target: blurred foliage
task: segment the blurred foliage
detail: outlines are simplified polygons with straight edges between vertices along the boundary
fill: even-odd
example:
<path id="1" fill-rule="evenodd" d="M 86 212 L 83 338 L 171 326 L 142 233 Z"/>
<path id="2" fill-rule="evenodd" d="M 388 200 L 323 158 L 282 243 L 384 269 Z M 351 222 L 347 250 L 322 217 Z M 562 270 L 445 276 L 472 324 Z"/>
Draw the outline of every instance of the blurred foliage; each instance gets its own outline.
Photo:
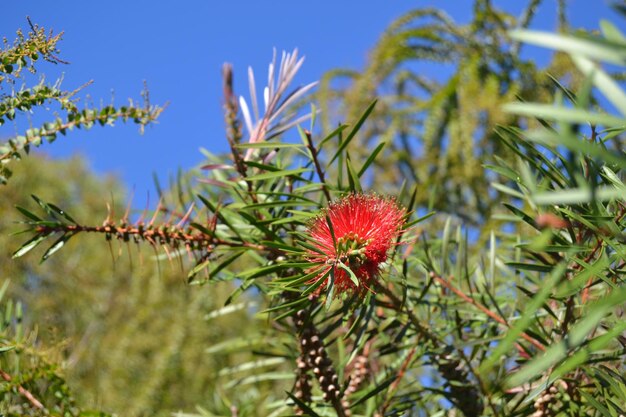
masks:
<path id="1" fill-rule="evenodd" d="M 142 214 L 128 211 L 127 194 L 115 178 L 99 179 L 79 158 L 57 162 L 33 154 L 24 159 L 26 147 L 20 147 L 22 137 L 34 141 L 52 127 L 45 124 L 40 128 L 30 127 L 23 136 L 8 138 L 5 147 L 12 149 L 1 157 L 2 168 L 12 161 L 10 181 L 2 186 L 0 204 L 0 257 L 3 278 L 12 281 L 1 308 L 7 310 L 2 347 L 17 347 L 0 355 L 0 367 L 14 382 L 5 382 L 1 389 L 12 396 L 3 398 L 0 413 L 40 415 L 43 411 L 34 407 L 18 391 L 19 384 L 33 395 L 50 414 L 95 415 L 83 410 L 95 408 L 132 415 L 169 415 L 174 411 L 201 405 L 229 408 L 205 393 L 217 391 L 216 379 L 219 368 L 233 360 L 229 353 L 207 356 L 206 346 L 249 326 L 257 331 L 267 326 L 263 320 L 248 320 L 245 300 L 228 315 L 209 316 L 223 304 L 223 299 L 230 291 L 228 283 L 219 288 L 187 287 L 181 267 L 177 262 L 156 262 L 154 251 L 131 244 L 104 244 L 97 236 L 87 236 L 79 242 L 68 242 L 66 249 L 43 264 L 31 259 L 10 259 L 19 218 L 14 208 L 33 205 L 31 194 L 65 207 L 73 207 L 72 213 L 76 219 L 107 220 Z M 141 126 L 148 121 L 142 118 L 144 109 L 131 106 L 78 110 L 74 92 L 64 91 L 58 82 L 51 86 L 40 82 L 34 88 L 15 87 L 21 79 L 15 65 L 0 94 L 0 117 L 11 119 L 58 101 L 67 109 L 66 122 L 78 127 L 90 127 L 90 117 L 104 125 L 112 125 L 111 118 L 127 112 Z M 2 52 L 3 63 L 20 52 L 45 53 L 41 48 L 56 48 L 57 36 L 45 37 L 44 29 L 33 27 L 29 37 L 21 36 L 13 47 Z M 13 326 L 16 304 L 25 311 L 24 324 L 31 331 L 20 330 L 19 336 Z M 161 108 L 150 107 L 151 119 Z M 242 322 L 241 326 L 231 326 L 234 320 Z M 238 355 L 239 359 L 250 356 L 245 352 Z M 163 202 L 175 197 L 164 195 Z"/>
<path id="2" fill-rule="evenodd" d="M 418 8 L 399 18 L 388 27 L 370 52 L 364 70 L 336 69 L 325 74 L 317 94 L 324 110 L 321 117 L 323 131 L 331 131 L 339 120 L 353 120 L 376 97 L 380 103 L 360 132 L 359 145 L 350 148 L 355 156 L 367 157 L 369 149 L 380 143 L 387 144 L 368 180 L 373 188 L 400 188 L 399 178 L 406 179 L 408 186 L 418 185 L 422 191 L 417 196 L 417 203 L 441 213 L 453 215 L 469 226 L 481 226 L 490 221 L 492 210 L 500 204 L 499 196 L 489 191 L 493 177 L 484 167 L 485 163 L 493 161 L 494 154 L 509 160 L 513 155 L 499 140 L 494 128 L 499 125 L 519 125 L 520 118 L 502 110 L 503 104 L 516 100 L 548 102 L 554 89 L 548 74 L 558 79 L 569 77 L 573 89 L 581 82 L 566 54 L 554 54 L 544 68 L 530 56 L 525 56 L 520 42 L 509 42 L 507 31 L 531 25 L 539 8 L 553 8 L 551 3 L 539 0 L 523 2 L 514 7 L 523 9 L 518 17 L 496 7 L 499 2 L 477 0 L 472 3 L 474 13 L 466 24 L 457 23 L 441 9 Z M 564 2 L 559 2 L 560 29 L 566 29 Z"/>
<path id="3" fill-rule="evenodd" d="M 247 327 L 257 335 L 268 325 L 263 319 L 251 319 L 246 312 L 256 307 L 253 301 L 244 299 L 230 311 L 218 313 L 231 290 L 228 284 L 216 287 L 190 287 L 185 284 L 186 273 L 176 261 L 156 263 L 155 252 L 146 247 L 115 242 L 108 246 L 97 236 L 85 236 L 79 241 L 70 241 L 65 249 L 41 265 L 33 258 L 12 260 L 9 250 L 0 254 L 4 278 L 11 278 L 8 295 L 24 305 L 26 326 L 35 329 L 32 337 L 19 344 L 31 344 L 20 353 L 35 372 L 40 367 L 50 367 L 50 373 L 40 377 L 50 384 L 65 383 L 72 388 L 72 397 L 83 407 L 96 408 L 125 415 L 168 415 L 175 410 L 192 409 L 197 405 L 228 410 L 228 406 L 220 403 L 219 398 L 206 394 L 219 391 L 218 370 L 250 356 L 247 352 L 225 347 L 208 355 L 205 349 L 226 338 L 240 337 Z M 16 165 L 10 183 L 3 188 L 3 198 L 0 202 L 0 248 L 15 248 L 16 215 L 15 206 L 29 207 L 34 201 L 22 191 L 26 190 L 63 206 L 74 207 L 72 214 L 76 219 L 103 219 L 116 216 L 122 217 L 126 209 L 123 190 L 115 179 L 100 180 L 79 159 L 55 161 L 33 156 Z M 6 358 L 0 368 L 12 375 L 20 375 L 26 365 L 16 366 L 13 359 Z M 46 389 L 32 392 L 53 413 L 57 398 L 37 395 Z M 13 337 L 8 337 L 2 346 L 14 345 Z M 103 190 L 109 190 L 111 197 L 103 197 Z"/>
<path id="4" fill-rule="evenodd" d="M 52 414 L 78 414 L 82 406 L 133 415 L 207 416 L 598 416 L 617 417 L 626 413 L 624 287 L 626 219 L 623 140 L 626 127 L 626 93 L 621 81 L 626 65 L 626 36 L 612 23 L 601 21 L 601 34 L 568 31 L 562 2 L 558 3 L 562 34 L 526 30 L 540 1 L 531 0 L 518 20 L 495 9 L 489 1 L 475 0 L 474 19 L 468 26 L 455 25 L 440 11 L 418 9 L 395 22 L 374 49 L 371 64 L 344 89 L 333 89 L 333 73 L 321 84 L 322 112 L 303 113 L 296 103 L 314 84 L 290 90 L 289 85 L 303 62 L 295 51 L 271 62 L 264 94 L 258 94 L 253 71 L 248 72 L 250 100 L 236 96 L 231 66 L 224 66 L 224 108 L 230 156 L 209 153 L 200 171 L 179 175 L 162 195 L 156 210 L 132 212 L 116 203 L 105 209 L 102 190 L 116 188 L 91 177 L 81 165 L 23 161 L 4 191 L 16 202 L 26 236 L 19 247 L 12 236 L 3 244 L 14 249 L 10 274 L 23 280 L 11 294 L 19 303 L 3 298 L 5 316 L 0 357 L 4 391 L 12 394 L 0 404 L 12 412 L 37 412 L 39 401 Z M 324 207 L 339 197 L 373 190 L 393 194 L 408 213 L 402 236 L 369 291 L 337 293 L 332 267 L 322 278 L 310 255 L 321 247 L 309 236 L 310 219 L 327 220 L 335 251 L 340 243 L 359 254 L 369 245 L 349 233 L 339 237 Z M 406 64 L 412 61 L 454 62 L 450 80 L 423 80 Z M 518 55 L 523 42 L 558 51 L 548 68 L 539 69 Z M 328 256 L 327 263 L 351 273 L 355 259 Z M 21 309 L 34 324 L 45 325 L 36 336 L 23 330 Z M 28 262 L 36 251 L 44 264 L 36 266 Z M 326 119 L 329 114 L 343 115 L 347 123 Z M 72 168 L 81 180 L 68 183 Z M 33 202 L 24 201 L 25 190 L 34 195 Z"/>

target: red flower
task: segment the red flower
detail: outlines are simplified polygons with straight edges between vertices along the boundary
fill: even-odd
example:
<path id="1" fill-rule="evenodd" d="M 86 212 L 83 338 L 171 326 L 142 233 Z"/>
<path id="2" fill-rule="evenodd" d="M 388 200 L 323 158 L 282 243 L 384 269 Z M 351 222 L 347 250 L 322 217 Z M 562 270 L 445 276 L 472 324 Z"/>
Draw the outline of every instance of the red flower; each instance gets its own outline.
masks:
<path id="1" fill-rule="evenodd" d="M 334 275 L 335 294 L 350 293 L 356 292 L 363 295 L 380 273 L 381 264 L 387 260 L 388 251 L 395 243 L 396 238 L 402 233 L 405 211 L 393 199 L 380 197 L 374 194 L 351 194 L 332 203 L 308 224 L 308 231 L 312 241 L 312 247 L 307 250 L 307 258 L 318 265 L 309 272 L 319 270 L 319 274 L 311 282 L 316 282 L 325 277 L 323 284 L 319 288 L 319 292 Z"/>

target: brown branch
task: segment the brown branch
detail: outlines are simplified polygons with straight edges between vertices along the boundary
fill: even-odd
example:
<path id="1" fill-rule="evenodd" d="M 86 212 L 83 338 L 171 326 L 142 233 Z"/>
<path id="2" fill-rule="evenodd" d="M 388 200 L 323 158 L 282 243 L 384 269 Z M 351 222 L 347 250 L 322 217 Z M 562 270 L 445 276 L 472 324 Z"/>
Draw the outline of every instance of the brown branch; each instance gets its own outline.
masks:
<path id="1" fill-rule="evenodd" d="M 592 251 L 585 259 L 585 263 L 589 263 L 596 255 L 599 250 L 603 247 L 604 239 L 599 237 L 598 236 L 596 244 Z M 584 304 L 588 301 L 590 288 L 591 287 L 595 277 L 594 276 L 590 276 L 582 292 L 581 299 L 582 304 Z M 617 225 L 623 220 L 626 215 L 626 206 L 620 203 L 620 209 L 614 221 Z M 576 270 L 581 270 L 583 266 L 579 263 L 576 263 L 572 268 Z"/>
<path id="2" fill-rule="evenodd" d="M 16 384 L 18 392 L 32 404 L 36 408 L 44 410 L 45 408 L 42 403 L 34 397 L 32 393 L 27 390 L 20 384 Z M 12 382 L 12 378 L 9 374 L 4 371 L 0 369 L 0 375 L 5 381 L 10 383 Z"/>
<path id="3" fill-rule="evenodd" d="M 245 163 L 245 159 L 237 147 L 241 142 L 242 137 L 241 128 L 241 123 L 238 117 L 239 106 L 234 92 L 233 71 L 231 64 L 225 63 L 222 69 L 223 85 L 224 107 L 224 114 L 226 125 L 226 135 L 230 148 L 233 161 L 236 169 L 246 183 L 248 194 L 254 203 L 258 203 L 252 182 L 247 179 L 247 167 Z"/>
<path id="4" fill-rule="evenodd" d="M 451 396 L 455 399 L 455 403 L 464 414 L 469 417 L 476 417 L 482 415 L 483 406 L 478 392 L 468 377 L 468 373 L 461 361 L 455 358 L 449 353 L 432 355 L 432 360 L 442 377 L 446 380 L 450 390 Z M 443 352 L 450 352 L 457 351 L 460 356 L 464 357 L 462 350 L 457 347 L 448 345 L 440 339 L 418 320 L 412 311 L 408 309 L 403 310 L 403 303 L 391 290 L 381 284 L 379 288 L 391 301 L 393 309 L 399 312 L 406 312 L 409 318 L 420 336 L 423 337 L 435 347 L 443 347 Z M 469 367 L 469 372 L 476 373 Z"/>
<path id="5" fill-rule="evenodd" d="M 506 320 L 501 317 L 473 299 L 458 289 L 449 281 L 433 272 L 430 273 L 431 278 L 435 280 L 448 289 L 463 300 L 477 308 L 494 320 L 510 329 L 510 327 Z M 541 351 L 545 351 L 545 346 L 535 339 L 526 333 L 522 331 L 521 336 L 530 343 Z"/>
<path id="6" fill-rule="evenodd" d="M 416 347 L 413 347 L 409 352 L 396 374 L 396 378 L 391 384 L 386 394 L 386 398 L 384 403 L 381 407 L 380 416 L 385 415 L 386 410 L 390 406 L 393 396 L 405 374 L 408 367 L 414 356 L 416 352 Z"/>
<path id="7" fill-rule="evenodd" d="M 112 224 L 106 224 L 102 226 L 68 225 L 64 224 L 54 225 L 55 226 L 41 225 L 36 225 L 34 229 L 36 233 L 41 234 L 64 233 L 94 233 L 105 234 L 109 236 L 114 236 L 118 239 L 128 241 L 131 237 L 135 237 L 147 241 L 152 244 L 168 244 L 175 246 L 179 244 L 188 245 L 192 248 L 211 248 L 215 246 L 244 247 L 261 251 L 274 251 L 275 249 L 267 247 L 263 245 L 246 242 L 234 242 L 225 240 L 199 232 L 193 232 L 187 229 L 172 226 L 168 227 L 156 227 L 139 225 L 135 226 L 119 226 Z"/>
<path id="8" fill-rule="evenodd" d="M 304 131 L 307 141 L 307 146 L 311 154 L 312 159 L 314 163 L 316 171 L 320 180 L 322 186 L 322 190 L 330 203 L 331 197 L 326 185 L 324 172 L 320 164 L 318 156 L 318 152 L 313 143 L 312 139 L 312 135 L 310 131 L 305 129 Z"/>
<path id="9" fill-rule="evenodd" d="M 435 347 L 442 343 L 437 336 L 429 330 L 427 326 L 421 323 L 419 319 L 415 315 L 412 310 L 408 309 L 404 310 L 402 307 L 403 303 L 390 289 L 383 285 L 378 286 L 379 291 L 389 298 L 391 302 L 390 307 L 396 311 L 406 313 L 409 319 L 421 337 L 431 342 Z"/>

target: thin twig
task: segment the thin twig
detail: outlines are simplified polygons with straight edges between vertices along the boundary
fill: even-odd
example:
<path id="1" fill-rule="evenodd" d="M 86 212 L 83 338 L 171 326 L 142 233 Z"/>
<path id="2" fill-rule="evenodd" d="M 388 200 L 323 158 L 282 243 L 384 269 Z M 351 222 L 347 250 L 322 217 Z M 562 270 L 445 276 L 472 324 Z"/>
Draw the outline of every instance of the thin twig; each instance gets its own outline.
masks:
<path id="1" fill-rule="evenodd" d="M 415 315 L 412 310 L 408 309 L 402 309 L 403 303 L 390 289 L 383 285 L 378 286 L 379 291 L 389 298 L 392 303 L 391 307 L 398 312 L 402 312 L 406 313 L 409 319 L 413 325 L 420 335 L 420 336 L 429 341 L 435 346 L 439 345 L 441 342 L 437 336 L 430 331 L 426 325 L 422 324 L 418 318 Z"/>
<path id="2" fill-rule="evenodd" d="M 501 317 L 473 299 L 458 289 L 449 281 L 435 273 L 431 272 L 430 274 L 431 278 L 435 280 L 447 288 L 460 298 L 474 306 L 499 323 L 509 328 L 510 327 L 506 320 Z M 545 352 L 545 346 L 535 339 L 523 331 L 521 334 L 522 337 L 540 350 Z"/>
<path id="3" fill-rule="evenodd" d="M 35 398 L 31 392 L 27 390 L 21 385 L 17 383 L 17 389 L 20 394 L 25 398 L 36 408 L 44 410 L 45 408 L 41 402 Z M 0 375 L 5 381 L 10 383 L 12 382 L 12 378 L 9 374 L 4 371 L 0 369 Z"/>
<path id="4" fill-rule="evenodd" d="M 304 131 L 307 141 L 307 146 L 311 154 L 314 165 L 322 186 L 322 190 L 330 203 L 331 197 L 326 185 L 324 172 L 320 164 L 318 156 L 318 152 L 313 143 L 312 139 L 312 135 L 310 131 L 305 129 Z"/>
<path id="5" fill-rule="evenodd" d="M 386 394 L 386 398 L 384 403 L 381 407 L 380 415 L 385 415 L 386 410 L 390 406 L 393 396 L 405 374 L 408 367 L 414 356 L 416 351 L 416 347 L 413 347 L 409 352 L 396 374 L 396 378 L 395 379 L 390 386 Z"/>
<path id="6" fill-rule="evenodd" d="M 102 226 L 70 225 L 64 224 L 50 225 L 36 225 L 33 230 L 40 235 L 49 235 L 55 233 L 75 234 L 80 233 L 96 233 L 109 235 L 125 241 L 132 237 L 136 237 L 140 239 L 145 240 L 152 244 L 157 244 L 161 245 L 168 244 L 172 245 L 179 244 L 190 244 L 194 248 L 208 248 L 209 250 L 216 246 L 240 247 L 244 247 L 261 251 L 275 252 L 275 249 L 269 247 L 264 245 L 247 242 L 236 242 L 224 240 L 201 232 L 191 232 L 184 229 L 171 226 L 168 228 L 163 227 L 121 226 L 109 223 Z"/>

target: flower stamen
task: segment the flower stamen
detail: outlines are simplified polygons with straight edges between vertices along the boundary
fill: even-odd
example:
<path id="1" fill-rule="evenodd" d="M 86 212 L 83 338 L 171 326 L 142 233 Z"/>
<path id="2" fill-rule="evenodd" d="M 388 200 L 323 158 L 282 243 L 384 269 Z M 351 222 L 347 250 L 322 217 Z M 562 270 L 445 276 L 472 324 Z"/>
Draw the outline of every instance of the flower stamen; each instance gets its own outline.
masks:
<path id="1" fill-rule="evenodd" d="M 326 277 L 330 267 L 334 278 L 335 294 L 356 292 L 360 294 L 370 291 L 369 284 L 378 278 L 382 263 L 386 262 L 389 249 L 395 245 L 395 240 L 402 232 L 404 222 L 405 212 L 393 199 L 380 197 L 374 194 L 351 194 L 332 203 L 310 222 L 308 229 L 317 251 L 308 249 L 307 257 L 312 263 L 329 265 L 312 282 Z M 326 287 L 329 285 L 322 285 L 318 288 Z"/>

